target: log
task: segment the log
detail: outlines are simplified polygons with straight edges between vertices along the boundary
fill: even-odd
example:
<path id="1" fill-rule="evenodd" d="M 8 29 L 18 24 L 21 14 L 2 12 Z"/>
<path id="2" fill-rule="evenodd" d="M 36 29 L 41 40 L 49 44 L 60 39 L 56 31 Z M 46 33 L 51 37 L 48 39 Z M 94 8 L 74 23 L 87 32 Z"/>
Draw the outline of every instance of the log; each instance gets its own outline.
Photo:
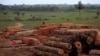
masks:
<path id="1" fill-rule="evenodd" d="M 67 43 L 65 42 L 72 43 L 74 39 L 73 35 L 72 37 L 67 36 L 69 37 L 64 36 L 66 37 L 62 36 L 64 37 L 60 36 L 55 37 L 53 36 L 49 38 L 49 40 L 54 41 L 60 42 L 64 42 Z"/>
<path id="2" fill-rule="evenodd" d="M 37 29 L 35 29 L 32 34 L 33 35 L 42 35 L 42 34 L 41 30 Z"/>
<path id="3" fill-rule="evenodd" d="M 87 55 L 90 56 L 100 56 L 100 55 Z"/>
<path id="4" fill-rule="evenodd" d="M 65 35 L 67 31 L 68 30 L 54 30 L 54 34 L 59 35 Z"/>
<path id="5" fill-rule="evenodd" d="M 89 53 L 91 55 L 100 55 L 100 50 L 90 50 Z"/>
<path id="6" fill-rule="evenodd" d="M 28 45 L 32 45 L 37 43 L 41 43 L 40 42 L 38 39 L 34 38 L 26 37 L 22 37 L 22 39 L 21 39 L 23 43 L 27 44 Z"/>
<path id="7" fill-rule="evenodd" d="M 75 41 L 77 42 L 74 42 L 75 47 L 78 49 L 82 49 L 82 45 L 80 41 Z"/>
<path id="8" fill-rule="evenodd" d="M 20 40 L 15 40 L 16 42 L 16 44 L 22 44 L 22 41 Z"/>
<path id="9" fill-rule="evenodd" d="M 49 37 L 48 36 L 44 36 L 40 35 L 42 36 L 37 36 L 37 39 L 41 41 L 42 42 L 43 41 L 47 41 Z"/>
<path id="10" fill-rule="evenodd" d="M 72 45 L 69 43 L 58 42 L 52 41 L 45 41 L 47 42 L 43 42 L 43 44 L 48 46 L 60 48 L 65 49 L 72 49 Z"/>
<path id="11" fill-rule="evenodd" d="M 59 28 L 70 28 L 75 25 L 72 23 L 61 23 L 59 26 Z"/>
<path id="12" fill-rule="evenodd" d="M 67 54 L 65 52 L 63 56 L 70 56 Z"/>
<path id="13" fill-rule="evenodd" d="M 58 55 L 53 53 L 41 51 L 42 50 L 35 49 L 34 51 L 34 55 L 37 56 L 60 56 Z"/>
<path id="14" fill-rule="evenodd" d="M 95 40 L 95 44 L 98 48 L 99 47 L 100 50 L 100 31 L 96 31 L 98 32 L 97 36 Z"/>
<path id="15" fill-rule="evenodd" d="M 7 31 L 14 31 L 15 32 L 24 30 L 19 26 L 11 26 L 4 29 Z"/>
<path id="16" fill-rule="evenodd" d="M 80 29 L 88 29 L 95 28 L 91 25 L 87 25 L 83 24 L 75 24 L 75 28 Z"/>
<path id="17" fill-rule="evenodd" d="M 42 46 L 36 46 L 33 48 L 43 51 L 53 53 L 60 55 L 63 55 L 64 53 L 65 52 L 61 49 L 53 47 L 46 46 L 40 45 Z"/>
<path id="18" fill-rule="evenodd" d="M 38 30 L 42 32 L 42 35 L 49 35 L 49 28 L 45 27 L 43 28 L 41 28 Z"/>
<path id="19" fill-rule="evenodd" d="M 21 35 L 28 36 L 33 34 L 31 33 L 35 30 L 27 30 L 25 31 L 17 32 L 16 35 L 20 35 L 21 37 Z"/>

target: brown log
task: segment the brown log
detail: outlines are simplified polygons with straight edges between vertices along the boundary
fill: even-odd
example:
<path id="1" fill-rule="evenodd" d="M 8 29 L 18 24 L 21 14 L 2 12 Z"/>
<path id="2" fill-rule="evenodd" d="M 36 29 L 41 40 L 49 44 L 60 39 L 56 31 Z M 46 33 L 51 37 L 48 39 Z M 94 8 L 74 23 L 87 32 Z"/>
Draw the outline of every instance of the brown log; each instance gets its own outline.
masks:
<path id="1" fill-rule="evenodd" d="M 40 29 L 35 29 L 32 34 L 33 35 L 42 35 L 42 33 Z"/>
<path id="2" fill-rule="evenodd" d="M 41 28 L 38 30 L 42 32 L 42 35 L 49 35 L 49 28 L 45 27 L 43 28 Z"/>
<path id="3" fill-rule="evenodd" d="M 100 50 L 90 50 L 89 53 L 91 55 L 100 55 Z"/>
<path id="4" fill-rule="evenodd" d="M 72 47 L 73 46 L 69 43 L 58 42 L 52 41 L 47 41 L 43 43 L 43 44 L 48 46 L 60 48 L 65 49 L 71 49 Z"/>
<path id="5" fill-rule="evenodd" d="M 12 26 L 8 27 L 4 30 L 9 31 L 15 31 L 15 32 L 23 30 L 20 26 Z"/>
<path id="6" fill-rule="evenodd" d="M 67 43 L 65 42 L 72 43 L 74 39 L 73 35 L 72 37 L 70 36 L 69 38 L 69 36 L 67 37 L 65 36 L 66 37 L 62 36 L 64 37 L 60 36 L 55 37 L 53 36 L 49 38 L 49 40 L 54 41 L 60 42 L 64 42 Z"/>
<path id="7" fill-rule="evenodd" d="M 59 28 L 70 28 L 75 25 L 72 23 L 61 23 L 59 26 Z"/>
<path id="8" fill-rule="evenodd" d="M 27 30 L 25 31 L 17 32 L 16 35 L 20 35 L 21 36 L 22 35 L 27 36 L 28 35 L 32 35 L 32 34 L 34 30 Z"/>
<path id="9" fill-rule="evenodd" d="M 43 51 L 53 53 L 60 55 L 63 55 L 64 53 L 65 52 L 61 49 L 53 47 L 46 46 L 40 45 L 42 46 L 36 46 L 33 48 Z"/>
<path id="10" fill-rule="evenodd" d="M 75 28 L 80 29 L 89 29 L 94 28 L 92 25 L 80 24 L 75 24 Z"/>
<path id="11" fill-rule="evenodd" d="M 63 56 L 70 56 L 68 54 L 64 53 Z"/>
<path id="12" fill-rule="evenodd" d="M 44 36 L 40 35 L 42 36 L 37 36 L 37 40 L 38 39 L 41 41 L 47 41 L 49 37 L 48 36 Z"/>
<path id="13" fill-rule="evenodd" d="M 32 45 L 36 43 L 40 43 L 40 41 L 38 39 L 34 38 L 26 37 L 22 37 L 22 39 L 21 39 L 23 43 L 27 44 L 28 45 Z"/>
<path id="14" fill-rule="evenodd" d="M 80 41 L 75 41 L 77 42 L 74 42 L 75 47 L 78 49 L 82 49 L 82 45 Z"/>
<path id="15" fill-rule="evenodd" d="M 95 40 L 95 44 L 97 47 L 98 45 L 100 49 L 100 31 L 96 31 L 98 32 L 97 36 Z"/>
<path id="16" fill-rule="evenodd" d="M 34 51 L 34 55 L 37 56 L 59 56 L 59 55 L 52 53 L 43 51 L 36 49 Z"/>
<path id="17" fill-rule="evenodd" d="M 22 41 L 20 40 L 15 40 L 16 44 L 22 44 Z"/>
<path id="18" fill-rule="evenodd" d="M 100 56 L 100 55 L 87 55 L 90 56 Z"/>

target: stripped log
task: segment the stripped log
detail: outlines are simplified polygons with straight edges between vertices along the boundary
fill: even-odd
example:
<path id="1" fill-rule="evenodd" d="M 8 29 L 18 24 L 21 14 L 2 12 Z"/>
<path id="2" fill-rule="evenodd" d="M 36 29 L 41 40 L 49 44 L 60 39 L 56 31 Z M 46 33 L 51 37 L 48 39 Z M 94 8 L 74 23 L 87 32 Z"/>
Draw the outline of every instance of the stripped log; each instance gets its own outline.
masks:
<path id="1" fill-rule="evenodd" d="M 64 53 L 65 52 L 61 49 L 53 47 L 46 46 L 40 45 L 42 46 L 36 46 L 33 48 L 43 51 L 53 53 L 60 55 L 63 55 Z"/>
<path id="2" fill-rule="evenodd" d="M 100 50 L 90 50 L 89 53 L 91 55 L 100 55 Z"/>
<path id="3" fill-rule="evenodd" d="M 71 49 L 72 47 L 73 46 L 69 43 L 58 42 L 52 41 L 47 41 L 43 43 L 43 44 L 48 46 L 60 48 L 65 49 Z"/>
<path id="4" fill-rule="evenodd" d="M 58 55 L 53 53 L 41 51 L 42 50 L 35 49 L 34 51 L 34 55 L 37 56 L 60 56 Z"/>

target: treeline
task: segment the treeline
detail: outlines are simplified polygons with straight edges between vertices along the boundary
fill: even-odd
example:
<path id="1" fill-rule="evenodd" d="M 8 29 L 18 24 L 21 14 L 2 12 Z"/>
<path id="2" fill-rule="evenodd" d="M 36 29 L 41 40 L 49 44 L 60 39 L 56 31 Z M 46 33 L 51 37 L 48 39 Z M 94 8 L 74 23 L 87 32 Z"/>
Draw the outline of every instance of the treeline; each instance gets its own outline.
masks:
<path id="1" fill-rule="evenodd" d="M 72 11 L 77 10 L 75 6 L 75 5 L 60 4 L 56 5 L 57 4 L 48 5 L 50 4 L 40 5 L 23 5 L 25 4 L 21 5 L 6 5 L 0 4 L 0 10 L 7 10 L 20 11 Z M 84 9 L 85 10 L 100 10 L 100 5 L 95 5 L 97 4 L 93 5 L 89 4 L 85 4 L 85 6 L 83 3 Z"/>

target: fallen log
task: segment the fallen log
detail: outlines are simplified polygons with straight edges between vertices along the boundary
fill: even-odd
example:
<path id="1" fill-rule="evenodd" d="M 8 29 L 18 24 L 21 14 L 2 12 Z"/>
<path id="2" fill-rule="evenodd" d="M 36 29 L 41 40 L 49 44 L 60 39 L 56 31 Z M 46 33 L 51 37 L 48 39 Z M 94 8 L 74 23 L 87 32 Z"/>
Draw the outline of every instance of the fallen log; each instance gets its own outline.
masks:
<path id="1" fill-rule="evenodd" d="M 95 40 L 95 44 L 98 49 L 100 49 L 100 32 L 99 30 L 97 36 Z"/>
<path id="2" fill-rule="evenodd" d="M 21 36 L 22 35 L 27 36 L 32 35 L 32 34 L 34 30 L 28 30 L 24 31 L 16 32 L 16 35 L 20 35 Z"/>
<path id="3" fill-rule="evenodd" d="M 64 51 L 63 50 L 58 48 L 52 47 L 42 45 L 40 46 L 36 46 L 33 48 L 43 51 L 53 53 L 60 55 L 63 55 L 64 53 Z"/>
<path id="4" fill-rule="evenodd" d="M 62 36 L 64 37 L 61 36 L 60 38 L 60 36 L 54 37 L 53 36 L 49 38 L 49 40 L 53 41 L 62 42 L 68 43 L 66 42 L 71 43 L 72 43 L 74 39 L 73 35 L 72 37 L 67 36 L 69 37 L 65 36 L 67 37 Z"/>
<path id="5" fill-rule="evenodd" d="M 42 36 L 37 36 L 37 39 L 41 41 L 42 42 L 43 41 L 47 41 L 49 37 L 48 36 L 44 36 L 40 35 Z"/>
<path id="6" fill-rule="evenodd" d="M 40 42 L 38 39 L 34 38 L 26 37 L 22 37 L 21 41 L 22 39 L 22 43 L 24 43 L 28 45 L 32 45 L 37 43 L 41 43 Z"/>
<path id="7" fill-rule="evenodd" d="M 45 41 L 47 42 L 43 42 L 43 44 L 48 46 L 60 48 L 65 49 L 72 49 L 72 45 L 69 43 L 58 42 L 52 41 Z"/>
<path id="8" fill-rule="evenodd" d="M 90 50 L 89 53 L 91 55 L 100 55 L 100 50 Z"/>
<path id="9" fill-rule="evenodd" d="M 87 55 L 90 56 L 100 56 L 100 55 Z"/>
<path id="10" fill-rule="evenodd" d="M 34 51 L 34 55 L 37 56 L 60 56 L 58 55 L 53 53 L 41 51 L 42 50 L 35 49 Z"/>

